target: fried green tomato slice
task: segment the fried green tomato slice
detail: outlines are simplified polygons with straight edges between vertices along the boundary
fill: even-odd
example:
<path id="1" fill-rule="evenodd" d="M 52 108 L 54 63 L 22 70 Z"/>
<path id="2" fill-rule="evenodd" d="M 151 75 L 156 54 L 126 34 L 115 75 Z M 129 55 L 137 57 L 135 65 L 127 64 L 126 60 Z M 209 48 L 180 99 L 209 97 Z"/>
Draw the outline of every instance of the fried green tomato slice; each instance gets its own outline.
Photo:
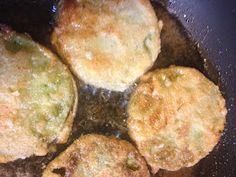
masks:
<path id="1" fill-rule="evenodd" d="M 150 176 L 145 160 L 141 156 L 137 150 L 129 142 L 111 137 L 107 137 L 102 135 L 90 134 L 81 137 L 77 140 L 63 152 L 51 162 L 49 164 L 46 168 L 43 173 L 43 177 L 103 177 L 150 177 Z"/>
<path id="2" fill-rule="evenodd" d="M 59 11 L 57 24 L 52 35 L 52 43 L 60 54 L 70 66 L 75 75 L 86 83 L 94 86 L 116 91 L 123 91 L 127 88 L 139 77 L 151 67 L 159 54 L 161 46 L 160 41 L 160 33 L 162 26 L 162 21 L 158 22 L 156 15 L 149 1 L 149 0 L 69 0 L 65 0 Z"/>
<path id="3" fill-rule="evenodd" d="M 128 110 L 129 117 L 128 122 L 129 135 L 135 142 L 140 152 L 145 158 L 148 164 L 151 166 L 153 173 L 157 172 L 159 168 L 174 171 L 184 167 L 188 167 L 193 165 L 206 156 L 211 151 L 218 142 L 221 134 L 224 128 L 226 114 L 225 101 L 216 85 L 195 69 L 186 67 L 179 67 L 173 66 L 169 68 L 157 70 L 147 74 L 142 77 L 136 89 L 132 95 L 129 103 Z"/>
<path id="4" fill-rule="evenodd" d="M 0 26 L 0 163 L 5 163 L 9 161 L 13 161 L 19 158 L 25 158 L 34 155 L 42 156 L 47 154 L 50 148 L 49 144 L 66 142 L 70 132 L 74 116 L 77 100 L 76 86 L 72 75 L 66 67 L 60 62 L 58 58 L 49 51 L 40 45 L 34 42 L 27 36 L 13 32 L 8 27 Z"/>

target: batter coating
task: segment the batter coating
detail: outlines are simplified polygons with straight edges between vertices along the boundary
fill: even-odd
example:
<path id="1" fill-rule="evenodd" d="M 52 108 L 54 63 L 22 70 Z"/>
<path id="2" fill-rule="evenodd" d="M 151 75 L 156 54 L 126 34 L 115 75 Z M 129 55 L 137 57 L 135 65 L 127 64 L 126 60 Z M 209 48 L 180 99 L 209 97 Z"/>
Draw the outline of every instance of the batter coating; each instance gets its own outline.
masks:
<path id="1" fill-rule="evenodd" d="M 211 151 L 218 142 L 221 134 L 224 128 L 226 114 L 225 101 L 220 92 L 218 87 L 197 70 L 192 68 L 171 66 L 170 68 L 157 70 L 147 74 L 142 77 L 135 91 L 131 97 L 128 108 L 128 115 L 129 113 L 128 124 L 129 134 L 137 145 L 140 152 L 146 159 L 147 163 L 151 166 L 153 173 L 157 172 L 159 168 L 174 171 L 182 167 L 188 167 L 193 165 L 206 156 Z"/>
<path id="2" fill-rule="evenodd" d="M 25 158 L 33 155 L 37 155 L 41 156 L 46 155 L 49 150 L 49 144 L 62 143 L 66 142 L 70 132 L 77 104 L 77 90 L 72 76 L 68 69 L 60 62 L 58 58 L 49 51 L 33 41 L 27 36 L 13 32 L 8 28 L 4 26 L 0 26 L 0 163 L 4 163 L 15 160 L 19 158 Z"/>
<path id="3" fill-rule="evenodd" d="M 149 0 L 69 0 L 65 0 L 59 13 L 57 24 L 52 35 L 52 43 L 55 47 L 60 55 L 68 63 L 75 74 L 86 83 L 94 86 L 116 91 L 123 91 L 127 88 L 140 76 L 152 66 L 157 57 L 160 52 L 160 33 L 162 26 L 162 22 L 158 22 L 157 18 Z"/>
<path id="4" fill-rule="evenodd" d="M 60 177 L 64 176 L 69 177 L 150 177 L 150 175 L 146 163 L 135 148 L 129 143 L 127 141 L 121 140 L 111 137 L 101 136 L 103 135 L 90 134 L 81 137 L 77 140 L 47 166 L 43 174 L 43 177 Z"/>

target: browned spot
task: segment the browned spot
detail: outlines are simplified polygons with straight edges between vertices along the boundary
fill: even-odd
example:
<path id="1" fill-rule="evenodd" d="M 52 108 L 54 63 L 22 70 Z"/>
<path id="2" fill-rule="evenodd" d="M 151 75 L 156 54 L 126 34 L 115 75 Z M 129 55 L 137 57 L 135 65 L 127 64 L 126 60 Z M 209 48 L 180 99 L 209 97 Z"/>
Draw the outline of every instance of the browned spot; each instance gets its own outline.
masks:
<path id="1" fill-rule="evenodd" d="M 139 103 L 137 103 L 140 110 L 140 112 L 146 112 L 147 111 L 147 107 L 149 107 L 149 103 L 147 98 L 143 96 L 141 96 L 139 100 Z"/>
<path id="2" fill-rule="evenodd" d="M 165 116 L 161 116 L 160 114 L 160 110 L 158 109 L 156 109 L 155 112 L 152 113 L 149 117 L 150 125 L 152 125 L 156 130 L 160 130 L 164 128 L 165 126 L 166 128 L 167 122 L 167 118 Z"/>
<path id="3" fill-rule="evenodd" d="M 64 31 L 64 27 L 65 29 L 71 22 L 71 18 L 74 13 L 76 9 L 76 1 L 74 0 L 65 0 L 67 1 L 62 1 L 64 2 L 62 8 L 63 9 L 60 9 L 59 17 L 58 20 L 57 25 L 61 28 L 57 28 L 57 32 L 62 31 Z"/>
<path id="4" fill-rule="evenodd" d="M 9 115 L 9 114 L 11 111 L 10 112 L 10 107 L 6 105 L 2 104 L 0 104 L 0 112 L 1 110 L 0 115 L 1 117 Z"/>
<path id="5" fill-rule="evenodd" d="M 104 72 L 104 69 L 111 68 L 112 66 L 111 60 L 110 60 L 109 56 L 105 56 L 107 55 L 101 53 L 97 51 L 98 52 L 93 52 L 93 56 L 92 60 L 87 60 L 87 59 L 83 62 L 87 63 L 84 65 L 88 67 L 92 69 L 91 70 Z"/>
<path id="6" fill-rule="evenodd" d="M 61 10 L 61 12 L 58 19 L 58 24 L 56 30 L 55 30 L 57 34 L 67 33 L 72 30 L 74 29 L 70 27 L 73 23 L 77 23 L 79 24 L 81 29 L 76 33 L 84 38 L 90 37 L 96 34 L 96 32 L 93 27 L 93 26 L 98 20 L 97 9 L 92 7 L 87 1 L 83 1 L 78 3 L 74 0 L 68 0 L 70 1 L 65 1 Z"/>
<path id="7" fill-rule="evenodd" d="M 115 25 L 111 23 L 109 24 L 108 24 L 102 28 L 102 31 L 106 31 L 106 33 L 112 33 L 116 32 L 116 30 L 114 26 L 115 26 Z"/>
<path id="8" fill-rule="evenodd" d="M 75 171 L 79 161 L 81 158 L 81 156 L 79 150 L 74 150 L 74 152 L 72 152 L 69 156 L 69 158 L 66 170 L 65 177 L 69 177 L 73 175 Z"/>
<path id="9" fill-rule="evenodd" d="M 149 9 L 152 9 L 151 5 L 149 0 L 139 0 L 140 4 L 141 2 L 143 6 L 148 7 L 149 7 Z M 147 5 L 148 3 L 148 6 Z"/>
<path id="10" fill-rule="evenodd" d="M 182 160 L 181 158 L 183 165 L 184 163 L 184 167 L 185 166 L 194 162 L 195 158 L 194 160 L 194 154 L 186 148 L 182 151 Z"/>
<path id="11" fill-rule="evenodd" d="M 186 137 L 188 135 L 190 127 L 190 124 L 189 123 L 185 123 L 180 127 L 176 130 L 176 131 L 179 137 Z"/>
<path id="12" fill-rule="evenodd" d="M 13 115 L 12 113 L 14 110 L 8 106 L 3 104 L 0 104 L 0 132 L 2 131 L 6 131 L 4 130 L 11 128 L 10 126 L 12 126 L 7 122 L 9 121 L 13 121 Z"/>

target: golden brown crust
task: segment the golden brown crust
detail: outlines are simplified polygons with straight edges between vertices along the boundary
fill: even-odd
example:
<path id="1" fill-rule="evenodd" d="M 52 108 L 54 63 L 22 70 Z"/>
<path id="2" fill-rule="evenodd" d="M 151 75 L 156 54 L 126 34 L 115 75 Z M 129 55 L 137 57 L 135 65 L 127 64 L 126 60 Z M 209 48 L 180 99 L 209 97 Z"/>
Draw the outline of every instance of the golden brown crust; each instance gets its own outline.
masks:
<path id="1" fill-rule="evenodd" d="M 58 177 L 64 175 L 70 177 L 149 177 L 150 175 L 148 169 L 144 160 L 137 151 L 131 144 L 126 141 L 117 139 L 112 137 L 106 137 L 101 135 L 91 134 L 80 137 L 78 140 L 77 140 L 68 148 L 48 165 L 43 173 L 43 177 Z M 60 172 L 63 173 L 60 176 Z"/>
<path id="2" fill-rule="evenodd" d="M 74 73 L 81 79 L 87 83 L 100 87 L 118 91 L 123 91 L 141 75 L 151 67 L 160 51 L 160 32 L 162 27 L 162 23 L 158 22 L 154 11 L 149 1 L 137 0 L 120 0 L 102 1 L 82 0 L 78 1 L 74 0 L 65 0 L 60 11 L 57 24 L 52 35 L 51 40 L 57 51 L 70 66 Z"/>
<path id="3" fill-rule="evenodd" d="M 220 92 L 218 86 L 215 85 L 202 74 L 198 71 L 192 68 L 173 66 L 167 69 L 161 69 L 147 74 L 142 77 L 138 86 L 133 94 L 129 103 L 128 111 L 129 115 L 128 122 L 129 134 L 136 143 L 140 152 L 146 159 L 148 163 L 152 168 L 153 173 L 157 172 L 159 168 L 175 171 L 182 167 L 188 167 L 195 164 L 212 150 L 217 143 L 224 128 L 225 118 L 226 114 L 225 101 Z"/>

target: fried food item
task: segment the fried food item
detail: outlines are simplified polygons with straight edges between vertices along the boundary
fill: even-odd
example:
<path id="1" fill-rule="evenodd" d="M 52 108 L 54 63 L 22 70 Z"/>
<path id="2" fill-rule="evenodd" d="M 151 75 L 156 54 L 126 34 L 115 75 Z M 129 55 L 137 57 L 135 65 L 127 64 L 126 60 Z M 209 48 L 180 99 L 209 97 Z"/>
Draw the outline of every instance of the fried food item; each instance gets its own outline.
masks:
<path id="1" fill-rule="evenodd" d="M 129 135 L 135 142 L 140 152 L 146 159 L 147 163 L 151 166 L 153 173 L 157 172 L 159 168 L 174 171 L 184 167 L 192 166 L 207 155 L 211 151 L 218 142 L 221 134 L 224 128 L 226 114 L 225 101 L 220 92 L 218 87 L 197 70 L 192 68 L 171 66 L 170 68 L 157 70 L 147 74 L 142 77 L 135 91 L 131 97 L 128 108 L 129 115 L 128 122 Z"/>
<path id="2" fill-rule="evenodd" d="M 160 42 L 160 33 L 162 26 L 162 22 L 157 20 L 157 18 L 149 0 L 104 0 L 100 1 L 96 0 L 65 0 L 59 12 L 58 21 L 53 33 L 51 41 L 61 56 L 68 63 L 75 74 L 86 83 L 94 86 L 116 91 L 123 91 L 129 87 L 132 83 L 152 66 L 158 55 L 161 47 Z"/>
<path id="3" fill-rule="evenodd" d="M 50 148 L 49 144 L 58 143 L 65 143 L 68 138 L 74 118 L 77 102 L 77 89 L 72 75 L 69 71 L 59 60 L 59 59 L 48 50 L 35 42 L 29 37 L 25 35 L 15 33 L 5 26 L 1 25 L 0 28 L 0 163 L 5 163 L 9 161 L 13 161 L 19 158 L 25 158 L 34 155 L 42 156 L 47 154 Z"/>
<path id="4" fill-rule="evenodd" d="M 48 165 L 43 173 L 43 177 L 58 177 L 62 176 L 73 177 L 150 177 L 150 175 L 145 161 L 134 147 L 129 142 L 111 137 L 107 137 L 102 135 L 90 134 L 81 137 L 77 140 Z"/>

